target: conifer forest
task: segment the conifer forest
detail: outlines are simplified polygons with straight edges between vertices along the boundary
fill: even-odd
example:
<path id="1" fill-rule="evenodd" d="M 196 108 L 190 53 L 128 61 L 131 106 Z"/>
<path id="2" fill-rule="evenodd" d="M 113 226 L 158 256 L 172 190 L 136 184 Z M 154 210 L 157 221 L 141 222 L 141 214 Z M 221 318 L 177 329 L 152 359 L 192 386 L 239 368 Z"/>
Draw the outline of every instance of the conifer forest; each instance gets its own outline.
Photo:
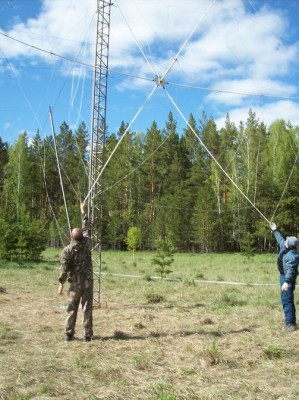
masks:
<path id="1" fill-rule="evenodd" d="M 297 235 L 299 200 L 298 138 L 299 128 L 279 118 L 268 127 L 258 120 L 254 112 L 249 110 L 247 120 L 234 125 L 227 114 L 225 126 L 219 130 L 213 119 L 204 114 L 200 116 L 189 115 L 189 124 L 180 132 L 171 111 L 164 126 L 158 126 L 155 121 L 150 122 L 147 132 L 127 132 L 103 173 L 101 198 L 102 216 L 101 225 L 103 249 L 126 250 L 126 237 L 130 227 L 138 227 L 141 232 L 140 250 L 153 250 L 156 239 L 169 238 L 178 252 L 239 252 L 251 250 L 258 253 L 274 251 L 275 247 L 267 220 L 275 221 L 284 235 Z M 38 258 L 44 247 L 59 247 L 67 242 L 69 234 L 63 196 L 57 166 L 58 158 L 64 187 L 65 196 L 72 227 L 81 225 L 80 200 L 85 199 L 88 189 L 89 134 L 84 121 L 73 132 L 64 121 L 56 134 L 57 158 L 55 153 L 52 133 L 42 138 L 38 132 L 30 140 L 24 131 L 13 144 L 3 142 L 0 136 L 0 222 L 2 237 L 0 244 L 0 258 L 12 259 L 16 257 L 33 259 Z M 108 158 L 128 126 L 126 122 L 121 122 L 117 132 L 107 131 L 104 158 Z M 211 158 L 206 149 L 215 157 L 219 165 Z"/>

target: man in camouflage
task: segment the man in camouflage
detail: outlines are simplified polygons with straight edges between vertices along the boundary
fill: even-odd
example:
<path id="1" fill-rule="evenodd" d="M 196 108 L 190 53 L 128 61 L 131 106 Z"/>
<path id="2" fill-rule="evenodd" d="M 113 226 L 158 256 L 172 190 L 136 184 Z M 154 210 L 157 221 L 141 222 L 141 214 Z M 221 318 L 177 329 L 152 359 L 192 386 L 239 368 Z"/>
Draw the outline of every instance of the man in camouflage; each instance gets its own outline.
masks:
<path id="1" fill-rule="evenodd" d="M 66 281 L 70 282 L 68 294 L 68 302 L 67 311 L 68 315 L 65 324 L 65 340 L 70 341 L 74 340 L 75 328 L 78 310 L 81 301 L 83 313 L 83 341 L 87 342 L 92 340 L 93 332 L 93 319 L 92 315 L 93 305 L 93 275 L 91 251 L 91 245 L 90 230 L 82 228 L 74 228 L 71 233 L 71 239 L 70 244 L 65 247 L 61 253 L 61 272 L 59 278 L 60 283 L 58 291 L 61 296 L 63 293 L 63 286 Z"/>

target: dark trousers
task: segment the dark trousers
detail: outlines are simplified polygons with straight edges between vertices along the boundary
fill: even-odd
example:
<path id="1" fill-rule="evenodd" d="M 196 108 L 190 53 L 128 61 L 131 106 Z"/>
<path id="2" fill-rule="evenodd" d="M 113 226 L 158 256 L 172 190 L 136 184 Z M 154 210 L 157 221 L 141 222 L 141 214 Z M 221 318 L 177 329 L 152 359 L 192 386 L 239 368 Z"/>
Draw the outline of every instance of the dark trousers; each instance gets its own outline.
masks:
<path id="1" fill-rule="evenodd" d="M 296 323 L 296 310 L 294 302 L 294 297 L 295 283 L 293 284 L 289 285 L 289 289 L 286 291 L 280 291 L 281 295 L 281 302 L 285 316 L 285 325 L 295 325 Z M 285 280 L 285 275 L 281 274 L 280 275 L 280 289 Z"/>

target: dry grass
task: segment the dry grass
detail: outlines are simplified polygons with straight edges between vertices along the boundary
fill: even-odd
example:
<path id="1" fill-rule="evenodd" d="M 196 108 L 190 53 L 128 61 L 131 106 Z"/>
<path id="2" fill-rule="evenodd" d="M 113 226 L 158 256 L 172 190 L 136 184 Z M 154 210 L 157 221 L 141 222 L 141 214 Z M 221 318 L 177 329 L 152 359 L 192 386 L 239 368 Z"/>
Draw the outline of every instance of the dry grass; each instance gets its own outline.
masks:
<path id="1" fill-rule="evenodd" d="M 297 399 L 299 395 L 299 386 L 297 375 L 299 369 L 298 338 L 299 332 L 285 333 L 282 329 L 283 320 L 278 298 L 277 287 L 249 286 L 238 287 L 203 283 L 166 281 L 150 281 L 106 275 L 102 277 L 101 294 L 101 308 L 94 309 L 94 340 L 90 343 L 82 343 L 81 322 L 81 312 L 77 324 L 76 341 L 69 343 L 63 342 L 66 296 L 62 298 L 57 295 L 57 270 L 53 267 L 46 269 L 0 269 L 1 286 L 0 297 L 0 400 L 59 399 L 119 400 L 126 399 L 147 400 L 263 399 Z M 164 299 L 156 303 L 149 301 L 149 292 Z"/>

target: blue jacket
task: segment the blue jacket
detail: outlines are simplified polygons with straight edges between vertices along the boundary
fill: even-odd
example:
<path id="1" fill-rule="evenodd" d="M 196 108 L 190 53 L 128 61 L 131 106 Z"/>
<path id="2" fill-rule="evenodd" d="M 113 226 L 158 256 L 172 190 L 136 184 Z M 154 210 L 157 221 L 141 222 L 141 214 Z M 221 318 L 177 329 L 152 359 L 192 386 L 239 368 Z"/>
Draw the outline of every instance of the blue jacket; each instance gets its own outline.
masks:
<path id="1" fill-rule="evenodd" d="M 285 280 L 287 283 L 294 284 L 296 283 L 296 278 L 298 273 L 299 255 L 295 247 L 290 247 L 284 255 L 282 260 L 283 262 L 283 269 L 285 277 Z M 285 242 L 286 240 L 281 234 L 278 230 L 276 230 L 273 232 L 281 251 L 285 249 Z"/>

